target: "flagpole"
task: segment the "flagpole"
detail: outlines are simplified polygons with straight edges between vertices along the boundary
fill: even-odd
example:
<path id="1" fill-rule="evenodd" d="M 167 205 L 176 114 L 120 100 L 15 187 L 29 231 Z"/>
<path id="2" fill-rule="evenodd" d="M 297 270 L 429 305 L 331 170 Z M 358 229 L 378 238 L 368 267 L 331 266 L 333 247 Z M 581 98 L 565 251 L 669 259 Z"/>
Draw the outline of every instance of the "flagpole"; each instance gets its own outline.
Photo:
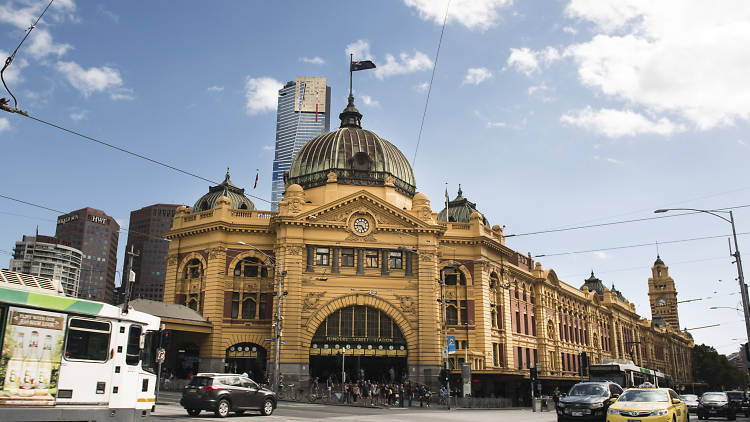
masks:
<path id="1" fill-rule="evenodd" d="M 353 96 L 352 92 L 352 73 L 353 75 L 352 67 L 353 57 L 353 53 L 350 53 L 350 92 L 349 96 L 351 97 Z"/>

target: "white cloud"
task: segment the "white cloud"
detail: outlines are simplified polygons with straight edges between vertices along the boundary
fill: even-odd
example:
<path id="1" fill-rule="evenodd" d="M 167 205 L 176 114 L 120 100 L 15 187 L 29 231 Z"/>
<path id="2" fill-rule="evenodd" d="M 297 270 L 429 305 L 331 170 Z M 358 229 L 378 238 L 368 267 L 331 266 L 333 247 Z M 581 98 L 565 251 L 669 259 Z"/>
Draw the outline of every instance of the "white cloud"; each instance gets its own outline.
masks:
<path id="1" fill-rule="evenodd" d="M 86 110 L 82 110 L 74 112 L 70 113 L 70 118 L 75 121 L 79 121 L 82 120 L 87 119 L 88 111 Z"/>
<path id="2" fill-rule="evenodd" d="M 577 34 L 577 30 L 575 28 L 568 26 L 566 26 L 562 28 L 563 32 L 575 35 Z"/>
<path id="3" fill-rule="evenodd" d="M 593 24 L 594 36 L 589 41 L 569 46 L 565 51 L 565 55 L 573 58 L 578 68 L 579 80 L 587 87 L 633 105 L 639 105 L 653 113 L 675 113 L 693 123 L 698 129 L 705 130 L 715 127 L 732 125 L 737 120 L 750 120 L 750 82 L 746 70 L 750 64 L 750 50 L 738 46 L 750 45 L 750 9 L 744 1 L 708 2 L 697 0 L 650 1 L 632 0 L 603 1 L 591 0 L 571 0 L 566 9 L 567 17 Z"/>
<path id="4" fill-rule="evenodd" d="M 49 55 L 56 55 L 60 57 L 73 47 L 68 43 L 57 44 L 53 42 L 52 37 L 48 31 L 41 29 L 36 29 L 30 36 L 30 43 L 28 47 L 28 51 L 34 58 L 39 59 L 43 58 Z"/>
<path id="5" fill-rule="evenodd" d="M 283 84 L 275 79 L 267 77 L 254 78 L 247 76 L 245 83 L 246 111 L 248 115 L 253 115 L 276 110 L 277 106 L 278 91 L 282 88 Z"/>
<path id="6" fill-rule="evenodd" d="M 110 93 L 110 98 L 115 101 L 124 100 L 132 100 L 135 98 L 134 91 L 129 88 L 115 88 Z"/>
<path id="7" fill-rule="evenodd" d="M 738 138 L 737 143 L 742 146 L 747 146 L 747 144 L 744 140 L 740 139 L 739 140 Z"/>
<path id="8" fill-rule="evenodd" d="M 359 94 L 358 97 L 362 99 L 363 104 L 368 105 L 377 106 L 379 105 L 379 101 L 375 100 L 371 97 L 369 95 Z"/>
<path id="9" fill-rule="evenodd" d="M 471 29 L 485 30 L 496 24 L 500 17 L 499 11 L 503 8 L 512 5 L 513 0 L 451 0 L 448 12 L 448 22 L 457 22 Z M 437 24 L 442 25 L 445 18 L 446 8 L 448 5 L 448 0 L 404 0 L 405 4 L 416 9 L 423 20 L 431 20 Z"/>
<path id="10" fill-rule="evenodd" d="M 666 136 L 686 130 L 683 125 L 676 124 L 665 118 L 653 121 L 638 113 L 628 110 L 622 110 L 606 109 L 594 110 L 589 106 L 584 109 L 564 114 L 560 119 L 563 123 L 578 127 L 613 138 L 625 136 L 634 136 L 642 134 L 654 134 Z"/>
<path id="11" fill-rule="evenodd" d="M 432 68 L 432 62 L 426 54 L 415 50 L 414 54 L 410 56 L 406 53 L 401 53 L 398 60 L 392 54 L 386 54 L 385 58 L 386 60 L 384 64 L 378 66 L 375 70 L 375 74 L 378 79 L 382 79 L 386 77 L 403 74 L 414 73 L 414 72 L 428 70 Z"/>
<path id="12" fill-rule="evenodd" d="M 561 59 L 562 57 L 559 51 L 552 47 L 547 47 L 543 50 L 537 52 L 526 47 L 521 48 L 510 48 L 510 54 L 506 62 L 508 68 L 514 68 L 518 71 L 523 73 L 528 76 L 536 72 L 540 72 L 540 63 L 548 66 L 551 63 Z"/>
<path id="13" fill-rule="evenodd" d="M 15 58 L 10 66 L 6 70 L 3 74 L 6 82 L 10 84 L 23 82 L 23 78 L 21 75 L 21 71 L 24 67 L 28 66 L 28 61 L 22 58 Z M 3 61 L 1 64 L 5 64 L 3 60 L 9 56 L 9 53 L 3 50 L 0 50 L 0 57 Z"/>
<path id="14" fill-rule="evenodd" d="M 209 92 L 221 92 L 225 89 L 223 88 L 225 87 L 221 86 L 214 85 L 207 88 L 208 93 Z"/>
<path id="15" fill-rule="evenodd" d="M 4 117 L 0 117 L 0 133 L 1 133 L 9 129 L 10 129 L 10 123 L 9 119 Z"/>
<path id="16" fill-rule="evenodd" d="M 598 258 L 603 260 L 609 258 L 609 255 L 606 253 L 602 251 L 595 251 L 597 252 L 593 252 L 594 256 Z"/>
<path id="17" fill-rule="evenodd" d="M 478 68 L 470 68 L 468 69 L 464 79 L 463 84 L 469 84 L 478 85 L 483 82 L 489 79 L 493 76 L 490 70 L 484 67 Z"/>
<path id="18" fill-rule="evenodd" d="M 270 145 L 264 145 L 262 148 L 263 151 L 273 151 L 274 149 L 274 147 Z"/>
<path id="19" fill-rule="evenodd" d="M 428 90 L 429 86 L 429 82 L 425 81 L 425 82 L 419 84 L 415 86 L 414 87 L 415 90 L 419 92 L 425 92 Z"/>
<path id="20" fill-rule="evenodd" d="M 87 97 L 94 93 L 109 93 L 111 98 L 115 100 L 132 98 L 132 90 L 122 87 L 123 82 L 118 70 L 105 66 L 85 69 L 75 62 L 67 62 L 59 61 L 56 65 L 57 70 L 61 72 L 67 81 L 85 97 Z"/>
<path id="21" fill-rule="evenodd" d="M 350 54 L 353 54 L 353 60 L 357 61 L 360 60 L 372 60 L 373 58 L 370 52 L 370 46 L 369 41 L 361 39 L 347 45 L 345 51 L 346 51 L 347 59 L 348 61 Z"/>
<path id="22" fill-rule="evenodd" d="M 496 122 L 488 121 L 487 123 L 487 127 L 490 128 L 496 128 L 505 127 L 508 125 L 504 122 Z"/>
<path id="23" fill-rule="evenodd" d="M 623 164 L 623 161 L 609 157 L 605 159 L 607 160 L 606 161 L 610 163 L 619 165 Z"/>
<path id="24" fill-rule="evenodd" d="M 305 57 L 300 58 L 300 61 L 306 63 L 318 65 L 322 65 L 326 63 L 324 59 L 320 57 L 316 56 L 311 58 Z"/>
<path id="25" fill-rule="evenodd" d="M 554 101 L 554 97 L 548 94 L 552 91 L 544 82 L 538 85 L 528 87 L 527 90 L 529 96 L 534 96 L 540 98 L 542 102 L 546 103 Z"/>

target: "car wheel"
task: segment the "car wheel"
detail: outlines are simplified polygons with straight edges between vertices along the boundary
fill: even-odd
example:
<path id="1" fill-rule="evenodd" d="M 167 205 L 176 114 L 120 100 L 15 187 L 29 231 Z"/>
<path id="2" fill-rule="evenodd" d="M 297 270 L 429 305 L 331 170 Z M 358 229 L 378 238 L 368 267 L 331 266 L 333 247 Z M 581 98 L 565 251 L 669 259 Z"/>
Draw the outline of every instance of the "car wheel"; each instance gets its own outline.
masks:
<path id="1" fill-rule="evenodd" d="M 201 410 L 199 409 L 187 409 L 187 412 L 189 416 L 197 416 L 200 414 Z"/>
<path id="2" fill-rule="evenodd" d="M 266 399 L 264 402 L 262 407 L 260 411 L 263 416 L 270 416 L 273 412 L 274 408 L 273 403 L 271 399 Z"/>
<path id="3" fill-rule="evenodd" d="M 222 418 L 227 417 L 231 409 L 230 402 L 226 399 L 221 399 L 217 404 L 215 411 L 215 415 Z"/>

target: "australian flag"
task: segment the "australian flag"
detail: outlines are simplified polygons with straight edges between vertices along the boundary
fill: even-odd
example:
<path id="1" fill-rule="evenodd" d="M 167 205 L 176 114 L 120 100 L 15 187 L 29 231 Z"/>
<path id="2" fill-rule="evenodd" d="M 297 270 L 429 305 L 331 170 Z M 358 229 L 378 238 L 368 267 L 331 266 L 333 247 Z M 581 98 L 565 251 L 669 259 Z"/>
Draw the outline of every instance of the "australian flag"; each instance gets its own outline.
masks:
<path id="1" fill-rule="evenodd" d="M 370 60 L 366 60 L 364 61 L 355 61 L 351 62 L 350 70 L 353 71 L 365 70 L 370 69 L 376 68 L 375 64 L 371 61 Z"/>

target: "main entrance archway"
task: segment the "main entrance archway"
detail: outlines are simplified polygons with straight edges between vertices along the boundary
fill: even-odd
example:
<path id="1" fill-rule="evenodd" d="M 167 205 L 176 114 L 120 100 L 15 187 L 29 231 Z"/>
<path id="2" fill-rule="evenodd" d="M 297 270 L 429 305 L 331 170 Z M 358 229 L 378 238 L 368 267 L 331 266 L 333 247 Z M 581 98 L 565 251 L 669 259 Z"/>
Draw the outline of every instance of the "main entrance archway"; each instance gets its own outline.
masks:
<path id="1" fill-rule="evenodd" d="M 247 373 L 249 377 L 259 383 L 265 383 L 266 374 L 266 351 L 262 346 L 252 343 L 238 343 L 226 349 L 225 366 L 225 371 L 231 373 L 236 373 L 238 374 Z"/>
<path id="2" fill-rule="evenodd" d="M 398 326 L 385 312 L 369 306 L 355 305 L 336 310 L 327 316 L 318 327 L 311 340 L 309 352 L 309 365 L 311 377 L 318 377 L 323 381 L 329 377 L 338 382 L 341 380 L 343 364 L 347 380 L 367 379 L 386 382 L 399 381 L 407 374 L 407 342 Z"/>

